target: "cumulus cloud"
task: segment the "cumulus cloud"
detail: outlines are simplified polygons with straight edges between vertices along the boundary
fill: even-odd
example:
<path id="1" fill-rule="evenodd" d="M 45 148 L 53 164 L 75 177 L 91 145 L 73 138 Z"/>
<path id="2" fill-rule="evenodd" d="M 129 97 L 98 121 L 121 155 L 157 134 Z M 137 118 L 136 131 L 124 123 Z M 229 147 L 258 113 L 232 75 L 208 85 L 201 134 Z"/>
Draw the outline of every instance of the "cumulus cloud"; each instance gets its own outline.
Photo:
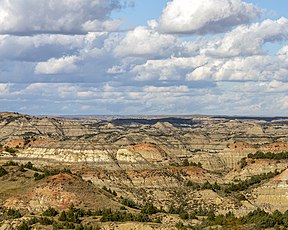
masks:
<path id="1" fill-rule="evenodd" d="M 282 110 L 286 111 L 287 109 L 288 111 L 288 96 L 284 96 L 278 100 L 280 106 Z"/>
<path id="2" fill-rule="evenodd" d="M 208 64 L 201 66 L 190 73 L 186 75 L 186 79 L 190 81 L 206 80 L 217 81 L 265 81 L 273 79 L 287 81 L 288 69 L 277 57 L 273 57 L 266 55 L 254 55 L 256 56 L 243 57 L 239 57 L 231 59 L 221 59 L 211 60 Z"/>
<path id="3" fill-rule="evenodd" d="M 133 30 L 128 32 L 115 50 L 115 54 L 120 57 L 127 56 L 146 56 L 153 57 L 158 56 L 156 57 L 161 57 L 173 54 L 177 49 L 177 44 L 180 45 L 176 38 L 171 35 L 160 34 L 153 30 L 143 27 L 138 27 Z"/>
<path id="4" fill-rule="evenodd" d="M 238 0 L 206 0 L 200 1 L 174 0 L 169 3 L 158 21 L 150 21 L 147 26 L 138 26 L 128 31 L 113 32 L 119 25 L 119 21 L 114 21 L 109 17 L 112 11 L 121 7 L 118 0 L 65 0 L 61 1 L 51 0 L 26 0 L 22 2 L 14 0 L 0 0 L 0 65 L 0 90 L 0 107 L 7 110 L 38 114 L 159 114 L 187 114 L 192 113 L 215 114 L 245 114 L 259 115 L 265 111 L 263 115 L 274 114 L 287 114 L 288 50 L 288 21 L 285 17 L 275 20 L 267 19 L 257 23 L 250 22 L 261 13 L 254 5 Z M 283 47 L 270 53 L 264 50 L 266 43 L 276 43 L 278 48 L 280 41 Z M 221 34 L 202 36 L 196 34 L 221 33 Z M 190 39 L 179 34 L 196 35 Z M 87 32 L 98 30 L 102 32 Z"/>
<path id="5" fill-rule="evenodd" d="M 9 84 L 0 84 L 0 96 L 7 95 L 5 94 L 9 93 Z"/>
<path id="6" fill-rule="evenodd" d="M 79 59 L 77 56 L 68 56 L 57 59 L 53 58 L 48 60 L 47 62 L 40 62 L 36 65 L 35 69 L 35 73 L 38 74 L 51 74 L 66 73 L 70 73 L 76 70 L 77 69 L 76 62 L 80 60 Z"/>
<path id="7" fill-rule="evenodd" d="M 63 56 L 63 53 L 67 54 L 71 53 L 71 54 L 78 50 L 83 48 L 87 42 L 86 41 L 87 35 L 64 35 L 56 34 L 58 35 L 44 34 L 39 35 L 31 36 L 20 36 L 0 35 L 0 60 L 37 61 L 43 61 L 53 57 L 56 58 Z"/>
<path id="8" fill-rule="evenodd" d="M 279 50 L 278 55 L 279 59 L 285 62 L 287 65 L 288 67 L 288 45 L 283 47 Z"/>
<path id="9" fill-rule="evenodd" d="M 224 38 L 217 41 L 214 40 L 210 42 L 209 46 L 205 52 L 207 55 L 211 55 L 215 57 L 222 57 L 245 56 L 259 54 L 263 53 L 262 48 L 264 44 L 269 42 L 273 43 L 282 41 L 288 39 L 288 19 L 283 17 L 278 20 L 273 20 L 267 19 L 260 23 L 255 23 L 251 25 L 243 25 L 236 28 L 230 32 L 225 34 Z"/>
<path id="10" fill-rule="evenodd" d="M 185 75 L 190 71 L 194 69 L 207 63 L 208 59 L 204 56 L 198 56 L 194 57 L 185 58 L 179 57 L 174 57 L 163 60 L 149 60 L 145 63 L 140 65 L 136 65 L 131 71 L 136 74 L 135 79 L 141 81 L 154 80 L 181 80 L 185 79 Z"/>
<path id="11" fill-rule="evenodd" d="M 166 33 L 198 34 L 217 33 L 226 31 L 234 26 L 247 23 L 259 16 L 260 10 L 252 4 L 244 2 L 240 0 L 188 0 L 174 0 L 170 2 L 169 1 L 158 22 L 158 26 L 154 21 L 149 23 L 154 27 L 158 27 L 159 30 Z"/>
<path id="12" fill-rule="evenodd" d="M 120 1 L 116 0 L 60 0 L 62 1 L 54 0 L 27 0 L 23 1 L 11 0 L 0 0 L 0 32 L 10 34 L 50 33 L 84 33 L 88 31 L 113 31 L 117 29 L 121 22 L 118 20 L 110 20 L 110 15 L 113 10 L 121 8 Z"/>

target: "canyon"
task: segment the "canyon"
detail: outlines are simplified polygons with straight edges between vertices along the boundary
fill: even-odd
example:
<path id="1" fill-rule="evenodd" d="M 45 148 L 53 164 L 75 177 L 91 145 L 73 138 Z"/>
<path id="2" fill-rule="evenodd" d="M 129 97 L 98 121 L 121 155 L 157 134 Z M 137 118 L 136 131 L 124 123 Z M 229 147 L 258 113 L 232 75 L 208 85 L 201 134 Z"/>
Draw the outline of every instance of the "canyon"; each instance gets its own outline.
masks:
<path id="1" fill-rule="evenodd" d="M 0 164 L 8 173 L 0 178 L 0 205 L 3 209 L 18 209 L 22 211 L 23 219 L 31 217 L 31 213 L 38 215 L 51 206 L 59 211 L 68 209 L 71 204 L 87 210 L 107 209 L 118 210 L 123 206 L 123 197 L 133 201 L 139 208 L 150 202 L 161 211 L 151 216 L 153 220 L 161 220 L 161 223 L 140 223 L 136 222 L 114 223 L 104 223 L 94 219 L 84 218 L 83 223 L 97 224 L 101 229 L 176 229 L 175 224 L 180 222 L 187 226 L 193 226 L 201 223 L 201 219 L 182 219 L 171 211 L 171 207 L 179 208 L 188 213 L 198 209 L 212 210 L 217 214 L 225 214 L 232 212 L 237 216 L 243 216 L 259 208 L 269 212 L 277 210 L 284 212 L 288 209 L 288 159 L 259 159 L 249 158 L 247 154 L 253 154 L 258 152 L 279 154 L 288 152 L 288 118 L 204 116 L 127 116 L 123 117 L 107 116 L 88 116 L 38 117 L 14 113 L 2 112 L 0 116 Z M 276 174 L 242 190 L 228 191 L 229 186 L 250 179 L 254 176 L 275 173 Z M 35 173 L 44 174 L 43 169 L 51 170 L 68 168 L 70 173 L 60 172 L 37 181 L 34 177 Z M 0 230 L 13 229 L 21 223 L 21 219 L 10 221 L 0 217 Z M 32 161 L 33 167 L 24 167 L 23 173 L 18 167 Z M 137 208 L 125 207 L 134 214 L 139 212 Z M 7 162 L 13 161 L 15 165 L 7 166 Z M 108 191 L 115 191 L 116 196 Z"/>

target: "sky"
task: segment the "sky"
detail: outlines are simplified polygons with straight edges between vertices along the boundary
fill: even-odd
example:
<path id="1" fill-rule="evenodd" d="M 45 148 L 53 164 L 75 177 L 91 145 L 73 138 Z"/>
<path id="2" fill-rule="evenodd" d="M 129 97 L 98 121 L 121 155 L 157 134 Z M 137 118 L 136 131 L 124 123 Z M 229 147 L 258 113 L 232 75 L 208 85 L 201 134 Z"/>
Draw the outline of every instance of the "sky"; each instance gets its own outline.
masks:
<path id="1" fill-rule="evenodd" d="M 265 116 L 288 116 L 288 0 L 280 0 L 124 0 L 0 0 L 0 111 L 11 111 L 34 115 L 187 115 L 191 114 Z"/>

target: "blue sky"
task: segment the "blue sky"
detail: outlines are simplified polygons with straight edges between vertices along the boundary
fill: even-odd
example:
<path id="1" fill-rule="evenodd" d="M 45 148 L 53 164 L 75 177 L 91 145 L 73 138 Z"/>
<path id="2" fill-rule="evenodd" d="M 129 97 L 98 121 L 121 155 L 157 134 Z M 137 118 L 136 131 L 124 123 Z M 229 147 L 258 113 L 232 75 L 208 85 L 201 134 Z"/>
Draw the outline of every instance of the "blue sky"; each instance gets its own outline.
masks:
<path id="1" fill-rule="evenodd" d="M 256 0 L 252 1 L 232 0 L 117 0 L 75 0 L 73 6 L 69 0 L 58 1 L 52 0 L 26 0 L 22 2 L 14 0 L 0 0 L 0 106 L 2 111 L 13 111 L 30 114 L 85 114 L 104 115 L 111 114 L 118 115 L 155 114 L 211 114 L 269 116 L 288 115 L 288 1 Z"/>
<path id="2" fill-rule="evenodd" d="M 169 0 L 134 0 L 134 7 L 128 7 L 120 11 L 113 12 L 113 17 L 124 18 L 125 20 L 125 24 L 127 27 L 132 26 L 142 25 L 146 25 L 147 20 L 158 18 L 161 14 L 162 11 L 165 7 L 168 1 Z M 245 2 L 252 3 L 266 11 L 266 17 L 267 15 L 271 18 L 276 19 L 283 16 L 286 17 L 288 16 L 288 1 L 284 0 L 256 0 L 252 1 L 250 0 Z"/>

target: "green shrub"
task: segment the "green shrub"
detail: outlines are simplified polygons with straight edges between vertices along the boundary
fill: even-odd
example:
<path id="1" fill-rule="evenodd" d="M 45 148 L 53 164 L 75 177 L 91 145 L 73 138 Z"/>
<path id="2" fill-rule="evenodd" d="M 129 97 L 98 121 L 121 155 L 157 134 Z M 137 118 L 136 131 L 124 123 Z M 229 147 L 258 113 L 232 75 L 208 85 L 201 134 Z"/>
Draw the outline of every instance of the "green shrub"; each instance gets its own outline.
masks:
<path id="1" fill-rule="evenodd" d="M 14 149 L 9 147 L 5 147 L 5 151 L 9 153 L 13 154 L 17 152 L 18 151 Z"/>
<path id="2" fill-rule="evenodd" d="M 17 210 L 9 208 L 7 212 L 7 215 L 12 218 L 14 219 L 19 218 L 23 217 L 22 216 L 19 210 Z"/>
<path id="3" fill-rule="evenodd" d="M 66 212 L 64 211 L 62 211 L 58 219 L 60 221 L 66 221 L 67 219 Z"/>
<path id="4" fill-rule="evenodd" d="M 195 183 L 190 180 L 189 179 L 186 183 L 186 186 L 189 187 L 194 190 L 199 190 L 201 188 L 199 184 L 197 183 Z"/>
<path id="5" fill-rule="evenodd" d="M 121 202 L 121 204 L 122 204 L 131 208 L 137 208 L 137 204 L 132 200 L 128 198 L 123 198 Z"/>
<path id="6" fill-rule="evenodd" d="M 17 228 L 17 230 L 28 230 L 32 229 L 32 227 L 28 225 L 28 223 L 24 221 L 24 222 L 21 223 Z"/>
<path id="7" fill-rule="evenodd" d="M 188 212 L 184 211 L 183 211 L 179 213 L 179 217 L 184 220 L 185 220 L 189 219 L 189 215 Z"/>
<path id="8" fill-rule="evenodd" d="M 148 215 L 153 214 L 154 214 L 158 212 L 159 210 L 151 203 L 146 203 L 141 210 L 141 213 L 150 214 Z"/>
<path id="9" fill-rule="evenodd" d="M 34 175 L 35 182 L 36 180 L 40 180 L 46 177 L 45 176 L 44 174 L 40 174 L 37 172 L 35 172 Z"/>
<path id="10" fill-rule="evenodd" d="M 53 220 L 50 219 L 46 217 L 43 218 L 43 217 L 39 219 L 38 218 L 38 222 L 42 225 L 52 225 L 53 224 Z"/>
<path id="11" fill-rule="evenodd" d="M 13 161 L 9 161 L 7 162 L 2 166 L 17 166 L 20 165 L 16 162 Z"/>
<path id="12" fill-rule="evenodd" d="M 0 167 L 0 177 L 4 176 L 5 175 L 9 173 L 2 167 Z"/>
<path id="13" fill-rule="evenodd" d="M 205 190 L 206 189 L 211 190 L 213 188 L 211 184 L 207 181 L 203 184 L 202 183 L 201 189 Z"/>
<path id="14" fill-rule="evenodd" d="M 53 217 L 57 215 L 59 213 L 53 208 L 49 207 L 48 209 L 43 212 L 43 216 L 48 216 Z"/>
<path id="15" fill-rule="evenodd" d="M 125 222 L 129 221 L 144 222 L 151 222 L 151 221 L 148 215 L 143 213 L 136 214 L 132 214 L 132 213 L 116 211 L 114 213 L 111 209 L 108 209 L 104 210 L 98 210 L 98 212 L 97 213 L 102 216 L 100 220 L 102 222 Z"/>
<path id="16" fill-rule="evenodd" d="M 260 151 L 258 151 L 254 154 L 250 153 L 249 155 L 248 153 L 248 158 L 257 159 L 271 159 L 275 160 L 288 159 L 288 152 L 277 153 L 273 153 L 269 152 L 265 153 Z"/>

